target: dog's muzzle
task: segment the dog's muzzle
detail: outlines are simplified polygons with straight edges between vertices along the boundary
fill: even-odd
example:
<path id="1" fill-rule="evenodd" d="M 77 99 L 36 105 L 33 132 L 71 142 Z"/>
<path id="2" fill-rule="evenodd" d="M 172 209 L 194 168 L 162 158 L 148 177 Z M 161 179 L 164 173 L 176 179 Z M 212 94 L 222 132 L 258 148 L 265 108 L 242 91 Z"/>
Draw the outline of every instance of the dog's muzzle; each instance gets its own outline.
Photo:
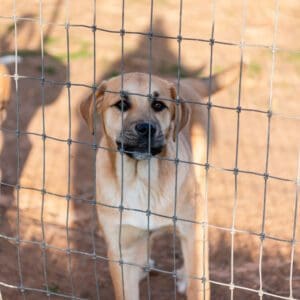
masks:
<path id="1" fill-rule="evenodd" d="M 163 150 L 164 144 L 164 137 L 158 125 L 152 122 L 137 122 L 128 129 L 124 129 L 123 132 L 116 142 L 119 150 L 123 150 L 126 154 L 132 158 L 139 160 L 147 159 L 150 155 L 154 156 L 158 154 Z"/>

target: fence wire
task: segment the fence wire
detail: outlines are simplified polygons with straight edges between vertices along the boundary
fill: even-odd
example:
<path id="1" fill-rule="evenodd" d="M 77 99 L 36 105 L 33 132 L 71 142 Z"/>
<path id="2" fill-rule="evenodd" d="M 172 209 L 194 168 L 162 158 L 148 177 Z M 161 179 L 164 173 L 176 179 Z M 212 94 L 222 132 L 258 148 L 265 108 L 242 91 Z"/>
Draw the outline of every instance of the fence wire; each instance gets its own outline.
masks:
<path id="1" fill-rule="evenodd" d="M 285 52 L 290 50 L 277 47 L 276 41 L 279 13 L 279 0 L 276 1 L 276 6 L 274 10 L 274 20 L 273 41 L 271 45 L 253 44 L 245 42 L 245 34 L 248 0 L 242 0 L 243 8 L 242 25 L 239 44 L 215 39 L 215 24 L 217 1 L 212 0 L 211 9 L 211 33 L 209 39 L 187 37 L 182 35 L 183 0 L 179 2 L 178 29 L 178 36 L 169 36 L 156 33 L 153 28 L 153 14 L 154 1 L 150 0 L 149 32 L 127 31 L 125 27 L 126 2 L 122 0 L 121 11 L 120 30 L 113 30 L 97 26 L 96 19 L 97 1 L 93 0 L 93 25 L 79 24 L 70 23 L 70 0 L 65 0 L 65 23 L 47 22 L 43 19 L 43 0 L 39 0 L 39 18 L 19 17 L 16 10 L 17 0 L 13 0 L 13 16 L 0 16 L 0 19 L 13 21 L 14 27 L 14 55 L 15 59 L 14 74 L 0 74 L 0 76 L 9 77 L 14 80 L 16 115 L 16 130 L 1 127 L 2 133 L 16 134 L 17 146 L 15 150 L 17 155 L 17 183 L 14 185 L 1 180 L 1 185 L 16 189 L 17 216 L 16 221 L 16 236 L 10 236 L 0 233 L 0 238 L 14 243 L 17 248 L 17 258 L 19 281 L 18 285 L 0 281 L 0 287 L 18 290 L 21 294 L 22 298 L 26 299 L 26 292 L 36 292 L 49 298 L 56 297 L 71 299 L 84 299 L 76 296 L 73 279 L 72 264 L 72 254 L 78 254 L 92 258 L 94 262 L 93 267 L 97 299 L 102 299 L 97 266 L 97 261 L 101 260 L 119 264 L 122 276 L 123 298 L 125 294 L 124 288 L 125 266 L 129 266 L 142 268 L 146 271 L 147 279 L 147 298 L 152 300 L 151 293 L 150 271 L 154 271 L 172 276 L 174 280 L 174 288 L 173 299 L 176 299 L 178 278 L 176 252 L 176 223 L 180 221 L 198 225 L 203 228 L 203 256 L 205 257 L 205 243 L 209 243 L 206 233 L 209 228 L 214 228 L 231 234 L 230 263 L 230 283 L 212 280 L 206 272 L 204 258 L 203 276 L 199 277 L 185 274 L 188 279 L 202 280 L 204 292 L 208 283 L 225 287 L 230 290 L 230 299 L 234 299 L 234 291 L 238 289 L 251 292 L 258 295 L 261 300 L 266 296 L 280 299 L 295 299 L 293 292 L 293 271 L 295 259 L 295 247 L 300 244 L 296 239 L 296 233 L 298 217 L 298 199 L 300 187 L 300 154 L 298 160 L 298 174 L 296 179 L 275 176 L 269 173 L 269 157 L 271 138 L 271 122 L 274 117 L 300 120 L 300 116 L 295 116 L 272 112 L 273 84 L 276 57 L 276 53 L 280 51 Z M 214 104 L 210 93 L 207 102 L 200 102 L 195 99 L 185 99 L 185 103 L 200 105 L 207 108 L 207 145 L 205 163 L 181 160 L 178 156 L 178 125 L 176 135 L 176 153 L 175 158 L 162 157 L 149 157 L 148 162 L 148 181 L 147 210 L 124 207 L 124 155 L 131 152 L 124 149 L 123 140 L 121 147 L 121 197 L 119 206 L 107 205 L 96 198 L 96 155 L 98 150 L 113 151 L 117 150 L 98 146 L 96 136 L 96 109 L 94 109 L 94 135 L 92 144 L 74 139 L 72 135 L 72 87 L 76 86 L 87 87 L 92 91 L 94 108 L 96 108 L 96 92 L 98 88 L 96 62 L 96 32 L 103 32 L 120 35 L 121 53 L 120 73 L 121 77 L 121 90 L 118 92 L 106 90 L 106 93 L 119 93 L 122 100 L 124 95 L 125 53 L 125 37 L 129 35 L 140 35 L 148 38 L 148 58 L 149 94 L 126 93 L 143 97 L 150 101 L 152 92 L 153 38 L 173 40 L 177 41 L 177 96 L 175 100 L 159 98 L 166 101 L 174 101 L 178 109 L 180 102 L 180 81 L 182 76 L 181 65 L 181 47 L 182 41 L 191 41 L 210 44 L 209 73 L 210 79 L 212 78 L 214 51 L 215 44 L 240 48 L 240 62 L 237 103 L 235 107 Z M 242 106 L 241 100 L 244 59 L 244 52 L 245 48 L 258 48 L 271 50 L 272 56 L 272 63 L 269 84 L 269 105 L 267 111 Z M 264 173 L 240 169 L 239 163 L 240 125 L 241 115 L 242 111 L 246 111 L 267 116 L 267 132 L 265 166 Z M 269 180 L 288 182 L 295 184 L 295 196 L 292 238 L 291 240 L 265 233 L 267 191 Z M 205 184 L 203 221 L 182 219 L 177 215 L 178 171 L 178 164 L 189 164 L 205 169 Z M 212 108 L 223 110 L 237 111 L 236 123 L 235 154 L 234 168 L 226 168 L 214 165 L 210 161 L 210 146 L 211 112 Z M 238 184 L 240 173 L 260 177 L 264 180 L 263 205 L 261 231 L 255 232 L 236 228 L 236 215 L 238 200 Z M 289 296 L 284 296 L 272 293 L 264 289 L 263 278 L 263 262 L 264 244 L 266 240 L 278 241 L 290 246 Z M 208 177 L 211 169 L 233 174 L 234 178 L 234 194 L 231 227 L 223 227 L 211 224 L 208 219 Z M 235 245 L 235 236 L 239 233 L 260 238 L 259 261 L 259 289 L 254 289 L 237 284 L 234 277 L 235 263 L 234 249 Z M 70 81 L 70 30 L 72 28 L 85 28 L 91 30 L 93 38 L 93 86 Z M 151 164 L 153 160 L 165 160 L 175 163 L 174 202 L 174 214 L 170 216 L 151 211 Z M 147 219 L 147 265 L 141 265 L 123 260 L 122 243 L 122 224 L 124 211 L 130 211 L 145 215 Z M 19 75 L 18 68 L 18 24 L 21 20 L 39 24 L 40 32 L 41 56 L 41 76 L 38 78 L 30 76 Z M 65 28 L 67 57 L 66 78 L 64 82 L 50 80 L 45 77 L 45 57 L 43 28 L 47 25 L 52 25 Z M 89 200 L 71 194 L 71 156 L 73 144 L 86 145 L 93 149 L 94 170 L 93 199 Z M 68 138 L 64 139 L 48 135 L 46 131 L 45 120 L 45 83 L 55 86 L 62 86 L 67 88 L 68 118 Z M 120 214 L 119 227 L 119 258 L 112 260 L 105 256 L 98 255 L 95 240 L 95 230 L 97 222 L 96 206 L 104 206 L 118 210 Z M 166 218 L 173 222 L 173 270 L 169 271 L 159 268 L 152 264 L 150 256 L 150 220 L 152 216 Z M 20 98 L 19 79 L 29 79 L 39 81 L 41 90 L 42 116 L 42 133 L 22 131 L 20 127 Z M 42 139 L 43 144 L 42 169 L 42 185 L 40 189 L 20 184 L 20 136 L 36 136 Z M 67 144 L 68 148 L 68 175 L 67 194 L 60 194 L 46 189 L 45 183 L 47 174 L 46 163 L 46 140 L 52 140 Z M 45 236 L 44 212 L 46 195 L 53 195 L 67 202 L 67 208 L 65 226 L 67 242 L 67 248 L 60 248 L 47 243 Z M 93 226 L 91 230 L 92 252 L 87 252 L 72 248 L 70 240 L 69 226 L 70 220 L 70 202 L 87 203 L 92 207 Z M 41 212 L 40 217 L 42 236 L 41 241 L 20 239 L 20 190 L 29 190 L 41 192 Z M 21 261 L 21 246 L 24 244 L 40 246 L 42 250 L 44 285 L 42 289 L 25 286 Z M 49 287 L 47 267 L 47 249 L 53 249 L 68 254 L 68 276 L 70 281 L 71 293 L 67 294 L 53 291 Z M 209 90 L 212 91 L 211 80 L 209 80 Z M 124 119 L 122 110 L 122 132 Z"/>

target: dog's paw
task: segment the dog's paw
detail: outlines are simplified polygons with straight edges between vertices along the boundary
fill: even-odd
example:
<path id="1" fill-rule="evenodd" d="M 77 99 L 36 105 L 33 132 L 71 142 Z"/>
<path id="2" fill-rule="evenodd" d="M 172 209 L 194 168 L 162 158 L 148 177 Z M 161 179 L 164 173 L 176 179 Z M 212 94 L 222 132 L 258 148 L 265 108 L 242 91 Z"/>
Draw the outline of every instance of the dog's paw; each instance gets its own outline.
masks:
<path id="1" fill-rule="evenodd" d="M 182 294 L 185 294 L 187 287 L 187 279 L 185 275 L 184 277 L 184 269 L 183 267 L 177 270 L 177 282 L 176 280 L 177 291 Z"/>
<path id="2" fill-rule="evenodd" d="M 185 294 L 187 287 L 187 280 L 184 278 L 177 280 L 176 284 L 177 288 L 177 291 L 181 294 Z"/>

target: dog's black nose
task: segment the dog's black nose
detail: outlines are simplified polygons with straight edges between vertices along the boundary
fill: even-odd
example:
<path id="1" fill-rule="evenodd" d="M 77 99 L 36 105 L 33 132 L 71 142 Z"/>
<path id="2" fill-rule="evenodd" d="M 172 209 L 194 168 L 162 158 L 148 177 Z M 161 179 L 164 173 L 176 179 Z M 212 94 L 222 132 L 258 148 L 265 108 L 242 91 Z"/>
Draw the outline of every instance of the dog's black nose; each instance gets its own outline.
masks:
<path id="1" fill-rule="evenodd" d="M 156 132 L 156 128 L 153 124 L 145 123 L 138 123 L 135 125 L 135 129 L 138 134 L 142 136 L 148 136 L 149 134 L 149 128 L 150 130 L 150 136 L 152 137 L 154 136 Z"/>

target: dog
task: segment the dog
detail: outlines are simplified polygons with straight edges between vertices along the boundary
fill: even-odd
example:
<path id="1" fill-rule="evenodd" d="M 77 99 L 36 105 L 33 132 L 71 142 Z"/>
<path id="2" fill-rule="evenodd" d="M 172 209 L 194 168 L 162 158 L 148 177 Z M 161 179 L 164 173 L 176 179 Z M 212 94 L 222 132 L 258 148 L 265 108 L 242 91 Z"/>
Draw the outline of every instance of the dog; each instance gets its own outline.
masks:
<path id="1" fill-rule="evenodd" d="M 139 282 L 145 275 L 145 267 L 151 270 L 152 265 L 147 254 L 152 241 L 153 232 L 176 227 L 177 235 L 180 239 L 184 262 L 183 268 L 175 274 L 179 290 L 186 293 L 189 300 L 210 299 L 208 264 L 208 246 L 207 227 L 205 222 L 205 208 L 203 194 L 205 167 L 188 162 L 205 163 L 207 148 L 207 130 L 208 118 L 207 107 L 199 104 L 200 100 L 226 86 L 236 79 L 237 72 L 231 68 L 210 78 L 183 78 L 178 89 L 177 82 L 151 75 L 151 91 L 149 87 L 149 75 L 142 73 L 126 73 L 102 82 L 93 94 L 80 104 L 80 111 L 92 134 L 102 131 L 96 158 L 96 194 L 98 218 L 108 249 L 109 267 L 116 299 L 139 300 Z M 194 105 L 188 101 L 199 102 Z"/>

